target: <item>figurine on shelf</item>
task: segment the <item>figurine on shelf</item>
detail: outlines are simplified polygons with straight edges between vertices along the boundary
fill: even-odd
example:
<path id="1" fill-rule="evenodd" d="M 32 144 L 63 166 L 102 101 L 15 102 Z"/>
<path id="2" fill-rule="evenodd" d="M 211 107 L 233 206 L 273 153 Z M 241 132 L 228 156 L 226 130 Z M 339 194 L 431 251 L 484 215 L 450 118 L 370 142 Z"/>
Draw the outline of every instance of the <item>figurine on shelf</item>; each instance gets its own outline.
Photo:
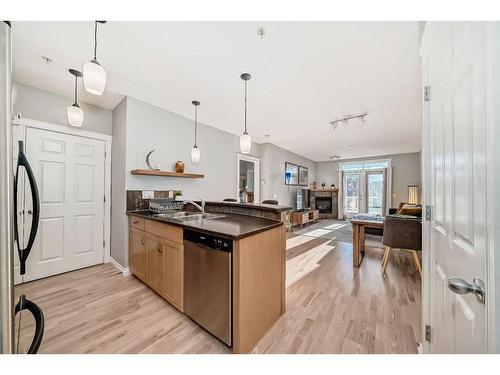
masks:
<path id="1" fill-rule="evenodd" d="M 312 184 L 312 189 L 316 189 L 317 188 L 317 184 L 315 180 Z"/>
<path id="2" fill-rule="evenodd" d="M 321 185 L 323 189 L 325 189 L 326 183 L 322 183 Z"/>
<path id="3" fill-rule="evenodd" d="M 333 189 L 335 189 L 335 184 L 331 184 L 330 188 Z"/>

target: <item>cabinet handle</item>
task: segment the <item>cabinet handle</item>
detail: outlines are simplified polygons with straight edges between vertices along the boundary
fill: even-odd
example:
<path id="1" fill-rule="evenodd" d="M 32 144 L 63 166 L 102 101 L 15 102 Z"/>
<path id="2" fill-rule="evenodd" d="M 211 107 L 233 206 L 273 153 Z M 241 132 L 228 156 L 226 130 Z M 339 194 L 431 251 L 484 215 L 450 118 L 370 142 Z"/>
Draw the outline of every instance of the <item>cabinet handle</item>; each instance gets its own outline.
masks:
<path id="1" fill-rule="evenodd" d="M 161 244 L 157 244 L 157 251 L 161 254 L 163 254 L 163 252 L 161 248 Z"/>
<path id="2" fill-rule="evenodd" d="M 145 237 L 142 237 L 141 240 L 141 244 L 144 245 L 145 245 Z"/>
<path id="3" fill-rule="evenodd" d="M 133 221 L 133 224 L 138 224 L 140 222 L 138 221 Z"/>

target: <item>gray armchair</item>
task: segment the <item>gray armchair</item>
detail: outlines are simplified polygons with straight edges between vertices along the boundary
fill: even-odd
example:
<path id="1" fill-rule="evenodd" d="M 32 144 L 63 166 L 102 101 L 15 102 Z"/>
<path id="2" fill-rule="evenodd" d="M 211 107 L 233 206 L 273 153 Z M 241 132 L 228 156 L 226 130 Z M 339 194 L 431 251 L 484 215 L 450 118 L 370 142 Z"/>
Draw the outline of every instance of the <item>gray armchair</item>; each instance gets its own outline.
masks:
<path id="1" fill-rule="evenodd" d="M 388 215 L 385 220 L 383 238 L 383 243 L 385 246 L 385 250 L 382 262 L 382 274 L 385 274 L 392 249 L 397 248 L 409 251 L 411 254 L 418 272 L 421 276 L 421 263 L 417 251 L 422 251 L 422 227 L 421 218 L 417 217 L 400 215 Z"/>

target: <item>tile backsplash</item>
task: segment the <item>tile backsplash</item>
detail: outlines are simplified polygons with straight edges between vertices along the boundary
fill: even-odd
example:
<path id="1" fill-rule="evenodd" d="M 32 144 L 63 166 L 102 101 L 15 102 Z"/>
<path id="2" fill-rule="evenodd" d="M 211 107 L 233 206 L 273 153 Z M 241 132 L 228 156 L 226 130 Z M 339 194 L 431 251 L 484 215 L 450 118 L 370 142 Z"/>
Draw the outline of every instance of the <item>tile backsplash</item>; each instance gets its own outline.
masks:
<path id="1" fill-rule="evenodd" d="M 134 210 L 147 210 L 149 207 L 149 199 L 143 199 L 142 190 L 127 190 L 127 211 Z M 165 198 L 174 197 L 179 194 L 182 194 L 182 192 L 177 190 L 164 190 L 160 191 L 153 191 L 153 198 Z"/>

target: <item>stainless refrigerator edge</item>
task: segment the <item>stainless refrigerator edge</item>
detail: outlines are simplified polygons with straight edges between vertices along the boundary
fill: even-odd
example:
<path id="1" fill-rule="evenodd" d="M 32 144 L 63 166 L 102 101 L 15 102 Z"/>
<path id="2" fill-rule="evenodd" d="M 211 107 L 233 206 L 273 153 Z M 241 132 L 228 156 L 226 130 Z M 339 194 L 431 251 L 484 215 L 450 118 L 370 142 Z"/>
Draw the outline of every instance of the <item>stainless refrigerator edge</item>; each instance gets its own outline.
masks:
<path id="1" fill-rule="evenodd" d="M 11 33 L 10 24 L 4 21 L 0 21 L 0 316 L 1 324 L 0 329 L 1 336 L 0 353 L 14 353 L 14 307 L 13 284 L 13 258 L 14 254 L 13 243 L 13 184 L 14 178 L 13 174 L 12 145 L 12 110 L 11 95 L 12 81 Z"/>

